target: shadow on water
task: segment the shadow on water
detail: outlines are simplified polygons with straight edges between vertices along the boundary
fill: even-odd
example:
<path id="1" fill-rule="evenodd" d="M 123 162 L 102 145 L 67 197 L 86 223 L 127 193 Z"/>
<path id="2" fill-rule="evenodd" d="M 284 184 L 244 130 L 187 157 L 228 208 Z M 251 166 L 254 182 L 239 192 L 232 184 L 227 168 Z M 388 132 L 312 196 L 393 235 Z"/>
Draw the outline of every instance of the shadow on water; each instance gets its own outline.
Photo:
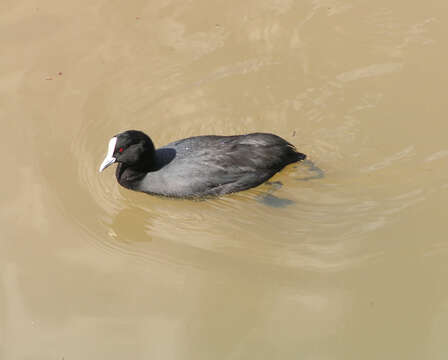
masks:
<path id="1" fill-rule="evenodd" d="M 316 179 L 320 179 L 325 177 L 325 175 L 324 171 L 315 165 L 313 161 L 309 160 L 305 160 L 300 163 L 308 170 L 308 172 L 312 175 L 297 179 L 303 181 L 307 181 Z"/>
<path id="2" fill-rule="evenodd" d="M 131 206 L 121 210 L 115 215 L 111 224 L 111 229 L 118 241 L 123 242 L 144 242 L 153 241 L 148 230 L 151 226 L 151 220 L 148 212 L 138 207 Z"/>
<path id="3" fill-rule="evenodd" d="M 273 193 L 282 187 L 283 183 L 279 181 L 272 182 L 268 181 L 263 184 L 269 187 L 267 192 L 262 194 L 257 197 L 257 201 L 265 205 L 276 208 L 282 208 L 294 204 L 294 201 L 288 199 L 276 197 Z"/>
<path id="4" fill-rule="evenodd" d="M 295 202 L 291 200 L 278 197 L 272 194 L 283 186 L 282 182 L 278 181 L 270 182 L 269 181 L 264 184 L 270 187 L 269 188 L 266 193 L 264 193 L 257 197 L 257 201 L 263 204 L 268 206 L 278 208 L 282 208 L 294 204 Z M 324 177 L 325 175 L 324 171 L 315 165 L 313 161 L 309 160 L 304 160 L 300 162 L 300 167 L 305 169 L 309 175 L 296 179 L 299 181 L 307 181 L 311 180 L 320 179 Z M 294 167 L 299 168 L 299 165 Z"/>

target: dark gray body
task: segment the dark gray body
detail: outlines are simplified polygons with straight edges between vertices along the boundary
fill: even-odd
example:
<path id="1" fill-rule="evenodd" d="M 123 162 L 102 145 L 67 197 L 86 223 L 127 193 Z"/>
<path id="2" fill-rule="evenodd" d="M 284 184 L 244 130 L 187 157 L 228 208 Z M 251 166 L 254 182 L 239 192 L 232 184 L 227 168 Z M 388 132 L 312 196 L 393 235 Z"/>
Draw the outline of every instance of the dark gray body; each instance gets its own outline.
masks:
<path id="1" fill-rule="evenodd" d="M 253 134 L 234 136 L 201 136 L 184 139 L 171 143 L 156 150 L 154 154 L 154 165 L 150 171 L 144 174 L 130 167 L 123 167 L 121 163 L 117 168 L 117 178 L 120 184 L 128 188 L 147 193 L 175 197 L 193 197 L 216 196 L 248 189 L 263 183 L 288 164 L 305 159 L 305 155 L 296 151 L 293 145 L 276 135 L 264 133 L 253 133 Z"/>

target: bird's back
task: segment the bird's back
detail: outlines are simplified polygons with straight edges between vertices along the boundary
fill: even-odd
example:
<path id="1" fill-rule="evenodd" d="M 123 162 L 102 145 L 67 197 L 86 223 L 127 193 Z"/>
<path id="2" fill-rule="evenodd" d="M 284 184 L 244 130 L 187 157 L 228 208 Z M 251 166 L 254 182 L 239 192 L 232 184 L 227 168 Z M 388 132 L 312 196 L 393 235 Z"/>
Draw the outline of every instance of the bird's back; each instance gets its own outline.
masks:
<path id="1" fill-rule="evenodd" d="M 199 136 L 176 141 L 165 146 L 156 151 L 156 156 L 160 159 L 161 165 L 157 171 L 149 172 L 139 185 L 139 190 L 150 193 L 170 196 L 191 197 L 209 195 L 219 195 L 244 190 L 259 185 L 271 177 L 285 166 L 291 163 L 304 159 L 305 155 L 296 151 L 293 145 L 276 135 L 264 133 L 253 133 L 253 134 L 234 136 Z M 172 154 L 171 158 L 165 158 L 168 152 Z"/>

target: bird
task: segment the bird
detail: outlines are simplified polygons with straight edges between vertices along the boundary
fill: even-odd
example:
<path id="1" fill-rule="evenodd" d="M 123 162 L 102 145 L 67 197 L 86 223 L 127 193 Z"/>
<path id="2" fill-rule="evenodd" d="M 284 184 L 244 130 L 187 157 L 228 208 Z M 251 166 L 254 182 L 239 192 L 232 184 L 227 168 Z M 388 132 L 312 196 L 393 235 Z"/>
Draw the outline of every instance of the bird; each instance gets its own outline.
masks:
<path id="1" fill-rule="evenodd" d="M 242 135 L 222 136 L 211 135 L 195 136 L 175 141 L 156 149 L 150 137 L 140 130 L 127 130 L 112 137 L 108 144 L 107 154 L 99 169 L 99 173 L 114 163 L 118 163 L 116 170 L 116 178 L 119 184 L 128 189 L 154 195 L 179 198 L 192 198 L 215 197 L 245 190 L 255 187 L 265 182 L 287 165 L 304 160 L 306 155 L 297 151 L 293 145 L 279 136 L 269 133 L 251 133 Z"/>

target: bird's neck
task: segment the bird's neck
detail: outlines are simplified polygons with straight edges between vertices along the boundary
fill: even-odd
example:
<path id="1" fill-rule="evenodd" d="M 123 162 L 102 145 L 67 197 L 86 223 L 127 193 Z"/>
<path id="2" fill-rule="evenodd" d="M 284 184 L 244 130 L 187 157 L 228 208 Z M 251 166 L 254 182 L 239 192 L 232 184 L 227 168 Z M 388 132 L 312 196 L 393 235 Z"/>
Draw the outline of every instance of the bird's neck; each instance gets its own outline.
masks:
<path id="1" fill-rule="evenodd" d="M 131 167 L 124 163 L 119 163 L 116 169 L 116 177 L 119 184 L 126 188 L 131 189 L 135 189 L 138 184 L 144 177 L 147 173 L 149 171 L 144 169 Z"/>

